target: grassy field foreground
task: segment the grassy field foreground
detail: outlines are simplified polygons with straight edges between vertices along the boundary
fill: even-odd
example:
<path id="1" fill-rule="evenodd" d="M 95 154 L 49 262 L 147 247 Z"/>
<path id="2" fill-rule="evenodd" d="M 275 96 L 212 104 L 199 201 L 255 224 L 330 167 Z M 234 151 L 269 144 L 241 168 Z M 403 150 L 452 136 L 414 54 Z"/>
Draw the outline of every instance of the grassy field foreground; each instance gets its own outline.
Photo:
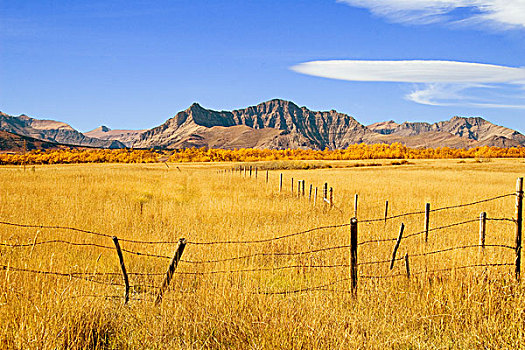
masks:
<path id="1" fill-rule="evenodd" d="M 497 247 L 459 249 L 418 257 L 426 252 L 478 243 L 478 222 L 472 222 L 432 232 L 426 245 L 418 234 L 402 241 L 397 256 L 414 255 L 410 262 L 413 275 L 409 281 L 403 274 L 406 268 L 400 260 L 390 272 L 388 263 L 360 265 L 360 276 L 381 276 L 385 279 L 360 278 L 357 298 L 349 294 L 348 266 L 349 227 L 327 228 L 272 241 L 246 244 L 195 244 L 204 242 L 262 240 L 323 226 L 346 224 L 353 215 L 353 194 L 359 193 L 358 220 L 383 217 L 385 200 L 389 201 L 391 215 L 423 210 L 426 201 L 436 208 L 514 193 L 516 178 L 525 174 L 523 159 L 478 162 L 472 160 L 420 161 L 396 166 L 385 160 L 382 166 L 343 167 L 357 162 L 329 162 L 338 168 L 307 170 L 270 170 L 268 184 L 262 171 L 255 180 L 238 173 L 217 173 L 239 164 L 139 164 L 111 164 L 20 167 L 10 166 L 0 167 L 0 222 L 71 227 L 142 241 L 176 241 L 183 236 L 189 241 L 171 286 L 160 306 L 153 306 L 155 287 L 160 285 L 176 244 L 140 244 L 122 241 L 123 249 L 151 254 L 157 257 L 123 253 L 132 288 L 130 303 L 123 305 L 124 287 L 110 283 L 123 283 L 118 260 L 111 238 L 71 230 L 0 225 L 0 348 L 28 349 L 81 348 L 227 349 L 382 348 L 406 349 L 417 348 L 525 348 L 525 288 L 514 280 L 514 266 L 501 266 L 455 269 L 464 265 L 514 263 L 514 250 Z M 483 210 L 491 218 L 513 218 L 515 199 L 514 195 L 476 205 L 432 213 L 431 228 L 476 219 Z M 423 216 L 413 215 L 383 222 L 359 223 L 359 242 L 396 237 L 401 223 L 406 224 L 406 236 L 423 230 Z M 335 207 L 330 210 L 318 197 L 316 205 L 290 192 L 291 177 L 320 188 L 325 181 L 333 187 Z M 487 222 L 487 245 L 515 245 L 515 224 L 508 220 Z M 395 241 L 360 245 L 359 262 L 372 262 L 390 259 Z M 280 172 L 284 177 L 284 191 L 279 194 L 278 185 Z M 67 276 L 40 274 L 25 270 L 63 273 Z M 275 294 L 324 286 L 322 290 Z M 28 244 L 23 247 L 8 247 L 13 244 Z M 71 272 L 86 279 L 68 276 Z"/>

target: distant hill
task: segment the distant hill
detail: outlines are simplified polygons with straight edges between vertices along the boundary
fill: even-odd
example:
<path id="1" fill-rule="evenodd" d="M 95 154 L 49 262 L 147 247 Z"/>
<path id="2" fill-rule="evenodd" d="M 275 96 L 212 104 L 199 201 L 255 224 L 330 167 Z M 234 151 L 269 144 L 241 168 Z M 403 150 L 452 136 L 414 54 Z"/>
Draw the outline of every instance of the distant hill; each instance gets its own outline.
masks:
<path id="1" fill-rule="evenodd" d="M 121 142 L 114 140 L 102 140 L 86 136 L 74 129 L 69 125 L 65 123 L 52 120 L 43 120 L 31 118 L 25 115 L 15 116 L 11 116 L 4 113 L 0 112 L 0 130 L 48 142 L 82 146 L 102 148 L 121 148 L 125 147 Z"/>
<path id="2" fill-rule="evenodd" d="M 158 126 L 148 130 L 112 130 L 104 126 L 82 134 L 67 124 L 50 120 L 38 120 L 22 115 L 18 117 L 9 116 L 0 112 L 0 129 L 17 134 L 49 142 L 104 148 L 162 148 L 175 149 L 193 147 L 224 148 L 259 148 L 280 149 L 295 148 L 320 150 L 325 149 L 343 149 L 355 143 L 373 144 L 382 143 L 390 144 L 398 142 L 410 147 L 422 148 L 431 147 L 471 148 L 481 146 L 495 146 L 502 147 L 525 146 L 525 136 L 517 131 L 491 123 L 479 117 L 454 117 L 449 120 L 431 124 L 424 122 L 406 122 L 399 124 L 393 121 L 381 122 L 365 126 L 349 115 L 332 110 L 328 111 L 312 111 L 305 107 L 300 107 L 289 101 L 274 99 L 257 105 L 231 111 L 216 111 L 204 108 L 196 103 Z"/>

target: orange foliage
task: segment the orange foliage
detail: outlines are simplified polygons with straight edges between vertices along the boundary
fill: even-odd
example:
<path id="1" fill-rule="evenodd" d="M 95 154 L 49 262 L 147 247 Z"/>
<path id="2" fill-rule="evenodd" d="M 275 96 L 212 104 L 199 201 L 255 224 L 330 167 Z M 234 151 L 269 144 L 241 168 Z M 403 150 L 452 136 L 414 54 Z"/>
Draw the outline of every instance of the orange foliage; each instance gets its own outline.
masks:
<path id="1" fill-rule="evenodd" d="M 372 159 L 436 159 L 459 158 L 525 158 L 525 147 L 502 148 L 496 147 L 481 147 L 469 149 L 459 149 L 444 147 L 419 149 L 409 148 L 398 143 L 389 145 L 383 144 L 369 145 L 361 144 L 351 145 L 347 149 L 333 150 L 326 149 L 322 151 L 295 149 L 276 150 L 262 149 L 237 149 L 233 150 L 198 148 L 192 148 L 170 151 L 136 150 L 125 149 L 111 150 L 79 150 L 75 149 L 65 150 L 35 151 L 19 154 L 0 154 L 0 164 L 20 165 L 25 164 L 59 164 L 82 163 L 149 163 L 160 162 L 159 158 L 167 153 L 171 162 L 213 162 L 232 161 L 239 162 L 289 160 L 349 160 Z"/>

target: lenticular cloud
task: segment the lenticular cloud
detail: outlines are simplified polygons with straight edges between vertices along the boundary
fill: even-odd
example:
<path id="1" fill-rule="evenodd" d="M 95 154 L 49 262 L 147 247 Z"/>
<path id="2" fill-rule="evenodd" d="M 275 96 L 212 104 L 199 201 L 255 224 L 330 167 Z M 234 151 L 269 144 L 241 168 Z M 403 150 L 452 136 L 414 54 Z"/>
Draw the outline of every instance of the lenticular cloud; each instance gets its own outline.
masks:
<path id="1" fill-rule="evenodd" d="M 332 60 L 330 61 L 313 61 L 299 64 L 293 67 L 292 70 L 304 74 L 328 78 L 352 81 L 398 82 L 415 83 L 502 83 L 525 84 L 525 68 L 520 68 L 467 62 L 406 60 L 407 61 L 372 61 L 350 60 Z"/>

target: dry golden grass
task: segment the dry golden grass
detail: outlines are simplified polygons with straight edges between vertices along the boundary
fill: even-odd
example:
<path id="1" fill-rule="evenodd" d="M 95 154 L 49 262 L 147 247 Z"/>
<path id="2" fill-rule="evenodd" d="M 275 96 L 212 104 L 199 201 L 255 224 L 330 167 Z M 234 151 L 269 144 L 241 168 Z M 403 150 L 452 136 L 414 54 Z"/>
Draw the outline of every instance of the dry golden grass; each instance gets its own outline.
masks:
<path id="1" fill-rule="evenodd" d="M 348 227 L 316 231 L 267 243 L 200 246 L 188 243 L 178 272 L 199 272 L 265 268 L 269 271 L 195 275 L 177 274 L 160 308 L 154 306 L 146 285 L 160 285 L 163 277 L 129 276 L 133 288 L 130 304 L 123 306 L 124 287 L 92 283 L 83 279 L 18 272 L 13 268 L 66 272 L 114 272 L 117 276 L 96 276 L 105 281 L 122 283 L 116 250 L 75 246 L 59 243 L 23 248 L 0 247 L 0 264 L 10 267 L 0 271 L 0 348 L 77 349 L 135 348 L 236 349 L 363 348 L 370 349 L 525 348 L 525 290 L 514 280 L 514 266 L 465 269 L 415 275 L 409 282 L 404 276 L 375 280 L 360 279 L 357 299 L 348 293 L 349 281 L 333 284 L 325 290 L 282 295 L 266 295 L 258 292 L 278 292 L 322 285 L 348 277 L 348 268 L 315 268 L 311 265 L 348 264 L 348 249 L 291 256 L 262 256 L 219 263 L 193 265 L 187 261 L 219 259 L 261 252 L 294 252 L 349 244 Z M 270 171 L 270 183 L 265 185 L 265 173 L 259 172 L 258 179 L 216 172 L 239 164 L 179 164 L 166 168 L 165 164 L 36 166 L 34 170 L 17 167 L 0 167 L 0 221 L 74 227 L 115 235 L 122 239 L 176 241 L 182 236 L 193 242 L 264 239 L 326 225 L 347 223 L 353 211 L 353 193 L 360 193 L 359 219 L 382 217 L 385 199 L 390 201 L 391 214 L 423 210 L 426 201 L 436 208 L 514 192 L 516 178 L 525 173 L 523 160 L 495 160 L 486 163 L 424 160 L 411 165 L 393 166 L 386 160 L 384 166 Z M 410 259 L 413 273 L 470 264 L 514 262 L 514 251 L 501 248 L 487 248 L 484 257 L 474 248 Z M 429 244 L 423 244 L 419 236 L 402 241 L 398 256 L 478 243 L 478 222 L 430 233 Z M 56 239 L 113 246 L 110 239 L 73 231 L 0 226 L 0 242 L 13 244 Z M 513 217 L 514 196 L 473 206 L 432 214 L 432 227 L 477 218 L 482 210 L 490 217 Z M 389 221 L 359 225 L 359 240 L 396 237 L 402 221 L 407 235 L 424 229 L 421 214 Z M 329 210 L 318 200 L 317 206 L 290 194 L 290 177 L 320 187 L 326 180 L 334 189 L 335 209 Z M 127 270 L 133 273 L 165 273 L 169 260 L 124 254 Z M 515 228 L 512 222 L 488 222 L 487 244 L 515 245 Z M 359 262 L 389 259 L 395 242 L 359 246 Z M 175 244 L 149 245 L 120 242 L 123 248 L 171 257 Z M 405 272 L 401 260 L 390 273 L 387 264 L 360 266 L 359 274 L 383 276 Z M 278 173 L 283 172 L 285 192 L 278 193 Z M 349 165 L 353 162 L 331 162 L 335 166 Z M 305 266 L 300 268 L 278 269 L 288 265 Z"/>

